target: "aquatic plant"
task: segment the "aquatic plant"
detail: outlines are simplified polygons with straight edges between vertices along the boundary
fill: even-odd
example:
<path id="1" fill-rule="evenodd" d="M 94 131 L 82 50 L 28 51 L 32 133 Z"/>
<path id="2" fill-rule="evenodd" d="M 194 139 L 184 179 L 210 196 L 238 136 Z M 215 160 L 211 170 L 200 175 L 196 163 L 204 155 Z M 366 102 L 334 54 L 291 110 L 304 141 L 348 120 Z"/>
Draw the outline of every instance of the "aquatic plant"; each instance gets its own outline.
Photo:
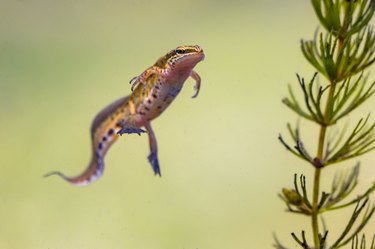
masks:
<path id="1" fill-rule="evenodd" d="M 280 142 L 290 153 L 306 162 L 314 168 L 314 174 L 312 182 L 306 175 L 294 175 L 293 187 L 283 188 L 279 196 L 285 202 L 288 212 L 307 216 L 311 221 L 311 239 L 304 230 L 297 233 L 291 233 L 292 239 L 302 248 L 340 248 L 347 245 L 354 249 L 375 248 L 375 235 L 367 243 L 364 235 L 360 235 L 375 212 L 375 205 L 371 204 L 369 199 L 370 195 L 375 189 L 375 183 L 363 193 L 352 197 L 359 182 L 358 178 L 360 166 L 358 161 L 349 171 L 337 173 L 332 181 L 330 190 L 321 190 L 321 176 L 324 170 L 329 167 L 341 167 L 343 161 L 356 158 L 375 149 L 375 122 L 371 121 L 370 114 L 360 119 L 349 128 L 340 128 L 339 123 L 375 94 L 375 82 L 369 82 L 368 69 L 375 61 L 375 33 L 369 23 L 375 12 L 375 0 L 310 0 L 321 27 L 316 31 L 313 40 L 301 40 L 301 49 L 304 56 L 317 72 L 308 80 L 297 74 L 300 95 L 296 94 L 295 88 L 289 85 L 289 96 L 281 101 L 300 118 L 300 122 L 312 121 L 318 126 L 317 147 L 317 152 L 308 151 L 301 137 L 299 125 L 293 126 L 288 122 L 287 129 L 292 142 L 288 142 L 281 134 L 279 138 Z M 331 213 L 346 208 L 352 208 L 352 212 L 343 231 L 339 232 L 336 227 L 331 229 L 339 234 L 336 239 L 331 235 L 329 224 L 325 224 L 322 214 L 327 216 Z M 275 239 L 275 247 L 279 249 L 287 248 L 279 240 Z M 312 183 L 312 194 L 308 193 L 307 184 Z"/>

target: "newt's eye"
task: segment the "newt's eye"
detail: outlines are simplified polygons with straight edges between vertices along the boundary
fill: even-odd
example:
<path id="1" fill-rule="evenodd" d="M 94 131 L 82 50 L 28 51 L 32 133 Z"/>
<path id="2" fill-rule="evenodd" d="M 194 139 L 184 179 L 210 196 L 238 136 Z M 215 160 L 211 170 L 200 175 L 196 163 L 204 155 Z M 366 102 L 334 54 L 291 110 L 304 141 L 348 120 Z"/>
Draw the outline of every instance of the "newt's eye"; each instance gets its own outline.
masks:
<path id="1" fill-rule="evenodd" d="M 175 50 L 177 54 L 183 54 L 187 51 L 184 49 L 178 48 Z"/>

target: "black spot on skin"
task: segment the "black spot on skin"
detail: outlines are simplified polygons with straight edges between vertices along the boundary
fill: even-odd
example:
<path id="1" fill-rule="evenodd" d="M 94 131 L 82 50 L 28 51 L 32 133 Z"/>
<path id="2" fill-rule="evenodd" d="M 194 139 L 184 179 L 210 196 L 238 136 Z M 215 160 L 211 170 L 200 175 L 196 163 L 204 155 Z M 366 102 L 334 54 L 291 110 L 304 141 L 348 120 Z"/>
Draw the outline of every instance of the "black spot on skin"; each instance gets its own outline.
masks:
<path id="1" fill-rule="evenodd" d="M 148 104 L 151 104 L 153 102 L 149 99 L 147 100 Z"/>
<path id="2" fill-rule="evenodd" d="M 98 144 L 98 149 L 101 150 L 103 149 L 103 144 L 101 143 Z"/>
<path id="3" fill-rule="evenodd" d="M 155 88 L 159 90 L 160 89 L 158 85 L 156 85 Z"/>
<path id="4" fill-rule="evenodd" d="M 159 110 L 163 107 L 161 106 L 157 106 L 157 110 L 158 108 Z"/>
<path id="5" fill-rule="evenodd" d="M 156 94 L 152 94 L 152 97 L 156 99 L 157 97 L 157 95 Z"/>
<path id="6" fill-rule="evenodd" d="M 145 110 L 150 111 L 150 107 L 149 109 L 146 105 L 145 108 L 144 106 Z"/>
<path id="7" fill-rule="evenodd" d="M 110 136 L 114 134 L 114 129 L 110 129 L 108 132 L 108 136 Z"/>
<path id="8" fill-rule="evenodd" d="M 105 135 L 102 139 L 103 142 L 106 142 L 107 141 L 107 137 Z"/>
<path id="9" fill-rule="evenodd" d="M 146 113 L 141 111 L 139 111 L 139 114 L 142 115 L 146 115 Z"/>

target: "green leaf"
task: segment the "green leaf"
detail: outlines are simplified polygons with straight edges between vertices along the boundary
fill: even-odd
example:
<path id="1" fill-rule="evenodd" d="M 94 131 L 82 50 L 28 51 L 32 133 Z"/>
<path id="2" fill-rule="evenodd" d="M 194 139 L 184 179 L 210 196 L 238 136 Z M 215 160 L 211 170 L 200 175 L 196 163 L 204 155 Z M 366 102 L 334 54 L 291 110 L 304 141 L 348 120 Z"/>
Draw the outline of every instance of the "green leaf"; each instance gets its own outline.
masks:
<path id="1" fill-rule="evenodd" d="M 375 210 L 375 207 L 370 208 L 363 216 L 363 218 L 361 222 L 351 235 L 348 235 L 355 223 L 364 209 L 368 203 L 368 199 L 365 199 L 362 203 L 358 202 L 348 223 L 346 227 L 342 233 L 339 237 L 331 247 L 332 248 L 338 248 L 343 246 L 350 242 L 363 228 L 367 223 L 373 214 Z"/>

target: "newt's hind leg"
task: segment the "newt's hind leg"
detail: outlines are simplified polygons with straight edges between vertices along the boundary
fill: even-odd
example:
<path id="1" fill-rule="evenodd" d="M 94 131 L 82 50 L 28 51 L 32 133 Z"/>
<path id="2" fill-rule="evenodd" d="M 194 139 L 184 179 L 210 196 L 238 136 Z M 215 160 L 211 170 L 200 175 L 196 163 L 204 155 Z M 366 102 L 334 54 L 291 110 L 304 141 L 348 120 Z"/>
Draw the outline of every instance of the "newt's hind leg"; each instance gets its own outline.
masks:
<path id="1" fill-rule="evenodd" d="M 134 125 L 131 125 L 131 122 L 127 122 L 124 120 L 120 120 L 117 125 L 122 128 L 116 133 L 120 135 L 127 134 L 136 134 L 141 135 L 141 133 L 143 133 L 147 132 L 139 128 Z"/>
<path id="2" fill-rule="evenodd" d="M 145 127 L 148 133 L 149 139 L 150 149 L 150 153 L 148 157 L 148 159 L 154 171 L 154 174 L 157 175 L 161 176 L 160 168 L 158 159 L 157 150 L 157 143 L 155 135 L 153 131 L 150 123 L 146 123 Z"/>

